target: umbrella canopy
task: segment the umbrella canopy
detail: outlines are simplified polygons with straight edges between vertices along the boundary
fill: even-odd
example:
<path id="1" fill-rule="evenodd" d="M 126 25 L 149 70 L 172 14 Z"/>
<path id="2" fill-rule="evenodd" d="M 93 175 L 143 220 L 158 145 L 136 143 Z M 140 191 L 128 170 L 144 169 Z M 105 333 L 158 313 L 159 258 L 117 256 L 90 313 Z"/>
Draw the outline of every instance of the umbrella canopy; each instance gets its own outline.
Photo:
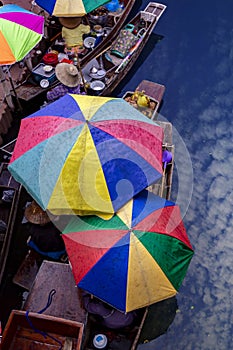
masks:
<path id="1" fill-rule="evenodd" d="M 62 235 L 77 286 L 94 295 L 98 298 L 118 309 L 126 312 L 143 307 L 174 296 L 177 292 L 187 271 L 188 266 L 193 255 L 193 251 L 181 218 L 179 207 L 174 203 L 157 196 L 150 192 L 144 190 L 130 201 L 112 218 L 107 221 L 95 216 L 82 218 L 76 217 L 71 220 L 64 230 Z"/>
<path id="2" fill-rule="evenodd" d="M 21 60 L 35 47 L 42 38 L 43 34 L 44 26 L 44 18 L 13 4 L 5 5 L 0 8 L 0 48 L 1 46 L 0 55 L 0 65 L 9 65 Z"/>
<path id="3" fill-rule="evenodd" d="M 36 0 L 36 3 L 50 14 L 59 17 L 68 17 L 83 16 L 99 7 L 108 2 L 110 1 L 108 0 L 55 0 Z"/>
<path id="4" fill-rule="evenodd" d="M 20 130 L 9 168 L 15 179 L 22 184 L 43 210 L 47 210 L 56 215 L 74 213 L 80 215 L 106 215 L 110 217 L 136 194 L 159 179 L 162 174 L 162 151 L 163 129 L 135 109 L 122 99 L 96 96 L 72 95 L 67 94 L 65 96 L 21 121 Z"/>

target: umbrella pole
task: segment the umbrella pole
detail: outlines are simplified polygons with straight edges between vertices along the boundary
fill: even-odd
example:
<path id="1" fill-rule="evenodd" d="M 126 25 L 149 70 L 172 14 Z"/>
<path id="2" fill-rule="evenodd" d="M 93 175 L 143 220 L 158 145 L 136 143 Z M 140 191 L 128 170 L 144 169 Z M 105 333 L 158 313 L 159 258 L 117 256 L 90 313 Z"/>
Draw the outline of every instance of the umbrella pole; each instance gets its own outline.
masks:
<path id="1" fill-rule="evenodd" d="M 148 306 L 144 312 L 144 314 L 138 329 L 137 334 L 132 345 L 130 349 L 133 350 L 135 350 L 137 346 L 138 341 L 143 327 L 144 323 L 148 313 Z"/>
<path id="2" fill-rule="evenodd" d="M 78 55 L 79 54 L 75 54 L 75 59 L 76 57 L 75 61 L 77 64 L 78 69 L 80 73 L 81 78 L 85 93 L 87 93 L 86 85 L 85 82 L 83 74 L 81 69 L 80 62 Z"/>

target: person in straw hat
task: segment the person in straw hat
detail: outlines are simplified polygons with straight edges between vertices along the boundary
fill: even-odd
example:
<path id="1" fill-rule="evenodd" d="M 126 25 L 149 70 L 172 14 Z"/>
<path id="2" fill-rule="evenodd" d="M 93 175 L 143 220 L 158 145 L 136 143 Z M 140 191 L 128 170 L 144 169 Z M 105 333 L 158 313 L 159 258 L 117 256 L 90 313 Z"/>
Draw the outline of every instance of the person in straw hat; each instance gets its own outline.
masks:
<path id="1" fill-rule="evenodd" d="M 40 225 L 44 225 L 51 221 L 50 220 L 50 219 L 46 211 L 45 211 L 33 200 L 30 205 L 26 207 L 25 212 L 24 214 L 26 219 L 31 223 Z"/>
<path id="2" fill-rule="evenodd" d="M 84 48 L 83 43 L 83 36 L 84 34 L 88 34 L 90 31 L 90 26 L 88 25 L 84 25 L 82 22 L 82 18 L 80 17 L 60 17 L 59 20 L 62 25 L 62 37 L 65 42 L 65 52 L 70 56 L 81 53 Z"/>
<path id="3" fill-rule="evenodd" d="M 77 94 L 85 94 L 85 92 L 81 92 L 81 88 L 80 84 L 81 80 L 80 74 L 76 66 L 72 64 L 66 63 L 58 63 L 55 69 L 55 73 L 57 78 L 60 82 L 60 84 L 56 86 L 51 90 L 47 92 L 47 99 L 50 103 L 56 100 L 64 95 L 68 93 Z"/>
<path id="4" fill-rule="evenodd" d="M 46 211 L 45 211 L 33 200 L 29 206 L 25 210 L 24 214 L 30 225 L 27 227 L 28 235 L 27 245 L 35 251 L 41 255 L 47 257 L 51 258 L 55 260 L 59 260 L 65 253 L 65 248 L 63 240 L 60 234 L 60 230 L 56 227 L 52 221 L 56 221 L 57 217 L 53 216 L 52 214 L 48 215 Z"/>

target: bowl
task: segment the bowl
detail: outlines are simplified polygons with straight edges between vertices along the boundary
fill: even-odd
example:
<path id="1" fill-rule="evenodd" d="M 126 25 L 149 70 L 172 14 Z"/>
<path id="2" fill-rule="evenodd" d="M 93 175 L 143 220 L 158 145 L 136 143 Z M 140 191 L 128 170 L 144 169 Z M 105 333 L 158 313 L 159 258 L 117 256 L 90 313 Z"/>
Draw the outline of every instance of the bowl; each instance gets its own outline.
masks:
<path id="1" fill-rule="evenodd" d="M 53 68 L 53 66 L 49 65 L 45 65 L 43 68 L 44 72 L 47 73 L 51 72 Z"/>
<path id="2" fill-rule="evenodd" d="M 89 49 L 89 48 L 93 48 L 95 45 L 96 39 L 93 37 L 86 37 L 84 40 L 84 46 Z"/>
<path id="3" fill-rule="evenodd" d="M 96 80 L 90 83 L 90 85 L 91 90 L 92 90 L 97 94 L 101 93 L 104 89 L 105 87 L 105 83 L 103 81 L 99 80 Z"/>
<path id="4" fill-rule="evenodd" d="M 49 65 L 56 66 L 56 65 L 58 62 L 58 54 L 54 53 L 48 53 L 43 56 L 43 62 L 46 64 L 44 65 Z"/>

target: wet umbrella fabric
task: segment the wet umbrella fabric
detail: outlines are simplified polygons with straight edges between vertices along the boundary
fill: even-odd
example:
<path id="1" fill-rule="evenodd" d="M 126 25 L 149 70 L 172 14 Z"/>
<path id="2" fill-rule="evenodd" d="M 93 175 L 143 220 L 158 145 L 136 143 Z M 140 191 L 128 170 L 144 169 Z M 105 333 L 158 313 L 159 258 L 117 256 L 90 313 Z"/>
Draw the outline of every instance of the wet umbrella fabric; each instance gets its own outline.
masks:
<path id="1" fill-rule="evenodd" d="M 31 12 L 24 9 L 19 6 L 13 4 L 5 5 L 0 8 L 0 48 L 1 46 L 0 55 L 0 65 L 9 65 L 21 60 L 37 45 L 42 38 L 44 29 L 44 18 Z"/>
<path id="2" fill-rule="evenodd" d="M 73 95 L 68 94 L 64 97 L 22 120 L 18 137 L 9 168 L 15 179 L 22 184 L 43 210 L 47 209 L 54 214 L 102 215 L 109 218 L 135 195 L 151 184 L 156 182 L 162 176 L 162 151 L 163 129 L 135 109 L 122 99 L 95 96 Z"/>
<path id="3" fill-rule="evenodd" d="M 92 294 L 105 302 L 122 311 L 126 312 L 140 308 L 171 297 L 175 296 L 184 278 L 193 254 L 193 250 L 181 218 L 179 207 L 174 203 L 157 196 L 150 192 L 144 190 L 127 203 L 112 219 L 105 221 L 95 216 L 89 217 L 74 217 L 64 230 L 62 235 L 77 286 Z"/>
<path id="4" fill-rule="evenodd" d="M 59 17 L 64 17 L 83 16 L 88 13 L 89 13 L 99 7 L 108 2 L 110 1 L 108 0 L 64 0 L 36 0 L 36 3 L 50 14 Z"/>

